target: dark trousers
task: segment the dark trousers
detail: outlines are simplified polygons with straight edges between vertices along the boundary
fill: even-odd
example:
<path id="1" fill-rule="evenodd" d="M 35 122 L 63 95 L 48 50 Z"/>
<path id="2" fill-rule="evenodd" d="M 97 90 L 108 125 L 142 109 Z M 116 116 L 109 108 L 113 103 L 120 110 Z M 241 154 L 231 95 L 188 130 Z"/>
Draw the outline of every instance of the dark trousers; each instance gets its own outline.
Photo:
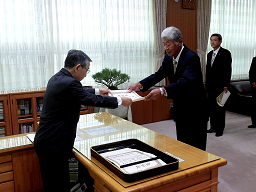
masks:
<path id="1" fill-rule="evenodd" d="M 256 88 L 253 88 L 252 86 L 252 102 L 250 111 L 252 123 L 254 125 L 256 125 Z"/>
<path id="2" fill-rule="evenodd" d="M 176 123 L 176 130 L 177 140 L 178 140 L 185 143 L 200 149 L 202 150 L 206 150 L 207 134 L 207 122 L 200 119 L 193 119 L 189 120 L 185 119 L 186 120 L 178 120 L 174 123 Z"/>
<path id="3" fill-rule="evenodd" d="M 94 179 L 90 176 L 89 172 L 86 168 L 82 163 L 78 162 L 78 182 L 82 184 L 85 183 L 86 183 L 87 188 L 86 191 L 87 192 L 94 192 Z"/>
<path id="4" fill-rule="evenodd" d="M 65 192 L 70 192 L 70 188 L 71 188 L 70 184 L 69 169 L 69 163 L 68 158 L 60 157 L 62 156 L 49 155 L 37 153 L 39 159 L 41 174 L 44 187 L 44 192 L 54 192 L 58 191 Z"/>
<path id="5" fill-rule="evenodd" d="M 213 97 L 209 96 L 209 104 L 210 110 L 209 108 L 210 116 L 210 123 L 211 129 L 217 133 L 223 133 L 225 126 L 226 109 L 225 106 L 222 107 L 218 105 L 216 101 L 216 97 L 215 96 Z"/>

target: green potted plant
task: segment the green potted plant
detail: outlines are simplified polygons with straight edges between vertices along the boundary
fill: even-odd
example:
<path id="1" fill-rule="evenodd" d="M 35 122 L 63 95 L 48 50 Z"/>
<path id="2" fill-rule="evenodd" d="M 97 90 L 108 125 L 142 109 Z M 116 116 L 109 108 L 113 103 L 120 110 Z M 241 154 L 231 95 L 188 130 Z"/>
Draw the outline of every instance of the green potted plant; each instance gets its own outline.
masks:
<path id="1" fill-rule="evenodd" d="M 124 73 L 120 73 L 122 72 L 115 69 L 103 68 L 102 71 L 95 73 L 97 74 L 92 75 L 92 77 L 95 81 L 97 83 L 106 86 L 110 89 L 113 90 L 117 90 L 119 85 L 120 85 L 126 82 L 129 82 L 130 78 L 131 77 Z"/>

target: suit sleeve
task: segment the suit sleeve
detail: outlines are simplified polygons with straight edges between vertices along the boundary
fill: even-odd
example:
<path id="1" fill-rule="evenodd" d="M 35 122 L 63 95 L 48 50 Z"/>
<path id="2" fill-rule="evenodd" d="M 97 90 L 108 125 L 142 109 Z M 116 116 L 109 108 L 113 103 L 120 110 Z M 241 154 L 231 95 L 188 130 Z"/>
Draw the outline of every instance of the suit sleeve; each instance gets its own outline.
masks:
<path id="1" fill-rule="evenodd" d="M 230 83 L 231 76 L 232 70 L 232 57 L 230 51 L 227 50 L 226 52 L 228 52 L 224 55 L 226 55 L 225 58 L 225 63 L 224 61 L 225 66 L 223 70 L 224 82 L 224 87 L 229 87 Z"/>
<path id="2" fill-rule="evenodd" d="M 250 83 L 256 82 L 256 57 L 254 57 L 251 64 L 249 72 L 249 77 Z"/>
<path id="3" fill-rule="evenodd" d="M 70 86 L 69 89 L 70 98 L 74 98 L 75 99 L 81 103 L 81 105 L 86 105 L 95 107 L 110 108 L 117 108 L 118 106 L 118 102 L 116 97 L 103 96 L 94 94 L 95 90 L 90 88 L 89 89 L 85 89 L 83 88 L 81 83 L 77 80 L 75 80 L 68 86 Z"/>
<path id="4" fill-rule="evenodd" d="M 168 67 L 167 69 L 168 60 L 171 58 L 166 55 L 163 62 L 162 63 L 161 67 L 158 70 L 158 71 L 142 80 L 140 81 L 141 85 L 142 83 L 143 89 L 142 91 L 146 91 L 147 90 L 151 87 L 155 85 L 155 84 L 159 82 L 163 79 L 168 75 Z"/>

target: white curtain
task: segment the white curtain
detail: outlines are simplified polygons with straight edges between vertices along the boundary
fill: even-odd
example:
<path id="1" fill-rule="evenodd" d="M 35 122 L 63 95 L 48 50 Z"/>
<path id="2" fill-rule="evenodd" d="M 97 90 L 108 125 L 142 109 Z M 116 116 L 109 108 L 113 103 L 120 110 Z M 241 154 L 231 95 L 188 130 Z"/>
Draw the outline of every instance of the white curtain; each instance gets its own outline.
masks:
<path id="1" fill-rule="evenodd" d="M 220 33 L 222 36 L 222 47 L 227 49 L 231 51 L 232 57 L 232 79 L 239 79 L 248 78 L 248 74 L 250 65 L 253 57 L 256 56 L 256 6 L 256 0 L 212 0 L 211 22 L 210 27 L 210 35 L 214 33 Z M 208 41 L 208 51 L 212 50 Z"/>
<path id="2" fill-rule="evenodd" d="M 15 0 L 12 1 L 0 0 L 0 51 L 0 90 L 8 92 L 33 88 L 45 87 L 47 81 L 53 73 L 53 65 L 51 55 L 51 46 L 50 41 L 52 40 L 49 35 L 50 31 L 49 22 L 46 10 L 46 3 L 42 1 L 22 0 L 24 1 Z"/>
<path id="3" fill-rule="evenodd" d="M 206 76 L 206 52 L 209 39 L 209 34 L 211 10 L 211 6 L 212 0 L 198 0 L 197 3 L 197 47 L 197 51 L 198 55 L 200 58 L 204 82 L 205 82 Z"/>
<path id="4" fill-rule="evenodd" d="M 155 71 L 157 71 L 162 64 L 164 56 L 165 56 L 165 51 L 161 37 L 162 30 L 163 31 L 166 27 L 166 23 L 167 5 L 167 0 L 154 0 L 153 3 L 154 3 L 153 7 L 154 19 L 154 27 L 156 54 L 156 67 Z M 164 86 L 166 83 L 165 79 L 156 84 L 159 86 Z"/>
<path id="5" fill-rule="evenodd" d="M 83 85 L 90 85 L 97 87 L 91 75 L 105 68 L 121 70 L 122 73 L 127 73 L 131 78 L 130 82 L 122 85 L 118 88 L 125 88 L 130 84 L 134 83 L 154 72 L 156 60 L 155 51 L 153 21 L 152 0 L 42 0 L 14 0 L 8 1 L 4 0 L 0 0 L 0 26 L 1 30 L 0 41 L 1 45 L 0 91 L 16 91 L 32 89 L 38 89 L 46 86 L 49 78 L 61 69 L 64 65 L 64 60 L 69 49 L 79 49 L 84 51 L 93 61 L 90 68 L 90 73 L 82 82 Z"/>

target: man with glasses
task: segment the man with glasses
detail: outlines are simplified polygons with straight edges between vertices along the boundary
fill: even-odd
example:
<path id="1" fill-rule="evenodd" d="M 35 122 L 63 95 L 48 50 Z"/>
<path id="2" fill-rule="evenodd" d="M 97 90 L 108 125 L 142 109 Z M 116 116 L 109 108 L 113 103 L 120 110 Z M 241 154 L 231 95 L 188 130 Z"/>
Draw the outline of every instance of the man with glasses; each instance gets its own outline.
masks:
<path id="1" fill-rule="evenodd" d="M 44 191 L 55 191 L 68 192 L 72 186 L 70 186 L 69 169 L 69 159 L 71 158 L 73 146 L 76 135 L 76 130 L 79 119 L 81 105 L 111 108 L 117 108 L 120 104 L 126 107 L 130 106 L 133 101 L 129 98 L 123 97 L 119 98 L 107 96 L 110 90 L 106 88 L 100 89 L 84 88 L 80 82 L 89 71 L 91 59 L 82 51 L 78 50 L 70 50 L 66 58 L 64 67 L 49 80 L 45 93 L 43 103 L 43 109 L 40 118 L 40 123 L 35 135 L 34 144 L 39 160 L 42 178 L 44 186 Z M 89 189 L 94 183 L 90 183 Z"/>

